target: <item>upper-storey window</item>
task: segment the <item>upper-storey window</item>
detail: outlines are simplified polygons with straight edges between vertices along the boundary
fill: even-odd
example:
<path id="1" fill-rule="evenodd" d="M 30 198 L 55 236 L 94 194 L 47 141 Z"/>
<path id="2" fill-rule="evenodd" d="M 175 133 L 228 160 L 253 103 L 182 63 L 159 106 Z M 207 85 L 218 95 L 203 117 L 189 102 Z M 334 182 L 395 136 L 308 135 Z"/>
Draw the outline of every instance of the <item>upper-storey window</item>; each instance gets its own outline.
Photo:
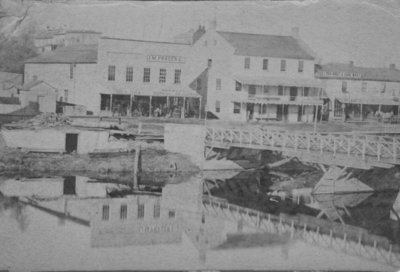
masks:
<path id="1" fill-rule="evenodd" d="M 237 91 L 241 91 L 242 89 L 242 84 L 240 82 L 236 81 L 235 84 L 235 90 Z"/>
<path id="2" fill-rule="evenodd" d="M 247 56 L 244 60 L 244 68 L 246 69 L 250 69 L 250 58 L 248 57 Z"/>
<path id="3" fill-rule="evenodd" d="M 180 84 L 181 82 L 181 70 L 179 69 L 175 69 L 174 79 L 174 83 L 176 84 Z"/>
<path id="4" fill-rule="evenodd" d="M 109 65 L 108 68 L 108 80 L 111 81 L 115 81 L 115 73 L 116 69 L 115 65 Z"/>
<path id="5" fill-rule="evenodd" d="M 342 81 L 342 91 L 343 93 L 347 93 L 347 81 Z"/>
<path id="6" fill-rule="evenodd" d="M 263 70 L 268 70 L 268 59 L 263 59 Z"/>
<path id="7" fill-rule="evenodd" d="M 280 71 L 286 71 L 286 60 L 281 60 Z"/>
<path id="8" fill-rule="evenodd" d="M 298 63 L 298 72 L 301 73 L 304 71 L 304 61 L 302 60 L 301 59 Z"/>
<path id="9" fill-rule="evenodd" d="M 133 80 L 133 68 L 132 66 L 128 66 L 127 68 L 126 66 L 126 81 L 128 82 L 132 82 Z"/>
<path id="10" fill-rule="evenodd" d="M 150 82 L 150 68 L 144 68 L 143 78 L 143 82 Z"/>
<path id="11" fill-rule="evenodd" d="M 220 78 L 217 78 L 216 81 L 216 90 L 221 90 L 222 86 L 222 83 Z"/>
<path id="12" fill-rule="evenodd" d="M 166 69 L 160 69 L 159 79 L 159 83 L 165 83 L 166 81 Z"/>

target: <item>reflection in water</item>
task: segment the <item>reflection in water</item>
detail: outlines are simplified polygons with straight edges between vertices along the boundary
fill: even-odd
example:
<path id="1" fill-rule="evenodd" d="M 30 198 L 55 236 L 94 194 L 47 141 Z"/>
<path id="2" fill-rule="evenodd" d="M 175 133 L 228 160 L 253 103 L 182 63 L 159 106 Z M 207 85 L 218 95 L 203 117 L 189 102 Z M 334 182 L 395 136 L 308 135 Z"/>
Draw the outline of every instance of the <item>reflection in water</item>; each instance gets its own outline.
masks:
<path id="1" fill-rule="evenodd" d="M 399 264 L 394 254 L 396 248 L 391 246 L 390 260 L 365 258 L 361 252 L 346 252 L 325 246 L 322 242 L 337 239 L 343 242 L 343 231 L 349 234 L 344 241 L 359 241 L 361 249 L 367 243 L 383 248 L 388 252 L 389 242 L 384 238 L 371 235 L 367 230 L 377 230 L 372 218 L 362 214 L 361 210 L 375 210 L 382 215 L 381 220 L 389 216 L 396 194 L 385 195 L 386 205 L 379 204 L 379 194 L 348 195 L 344 196 L 328 195 L 314 197 L 307 189 L 294 191 L 279 197 L 270 190 L 271 182 L 266 175 L 255 172 L 238 173 L 228 172 L 196 175 L 183 180 L 159 183 L 143 181 L 135 186 L 126 182 L 99 181 L 84 177 L 62 177 L 7 180 L 0 184 L 0 235 L 0 245 L 7 245 L 8 250 L 0 253 L 0 269 L 53 271 L 68 270 L 187 269 L 332 269 L 356 269 L 389 270 Z M 306 235 L 314 235 L 311 241 Z M 318 254 L 319 258 L 312 257 Z"/>

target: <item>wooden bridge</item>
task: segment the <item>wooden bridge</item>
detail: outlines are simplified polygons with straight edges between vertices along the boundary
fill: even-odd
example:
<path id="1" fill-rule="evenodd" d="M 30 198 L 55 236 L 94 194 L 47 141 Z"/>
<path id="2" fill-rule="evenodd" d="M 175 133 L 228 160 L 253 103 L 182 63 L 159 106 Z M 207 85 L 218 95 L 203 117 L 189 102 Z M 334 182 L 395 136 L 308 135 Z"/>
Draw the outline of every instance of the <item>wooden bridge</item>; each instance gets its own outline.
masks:
<path id="1" fill-rule="evenodd" d="M 280 235 L 287 235 L 292 239 L 299 239 L 307 243 L 339 252 L 358 257 L 399 268 L 400 266 L 400 255 L 398 249 L 394 250 L 391 244 L 384 238 L 361 232 L 358 228 L 351 229 L 349 226 L 347 231 L 341 226 L 343 225 L 329 228 L 325 227 L 321 227 L 317 224 L 311 222 L 305 223 L 305 220 L 289 216 L 279 216 L 265 213 L 231 204 L 209 196 L 203 196 L 203 209 L 207 215 L 230 220 L 236 222 L 242 222 L 246 225 L 263 231 Z"/>
<path id="2" fill-rule="evenodd" d="M 224 148 L 237 147 L 277 151 L 286 156 L 296 157 L 303 161 L 365 169 L 368 169 L 374 166 L 388 168 L 395 164 L 400 164 L 400 137 L 394 136 L 389 136 L 348 133 L 318 133 L 256 128 L 247 129 L 243 128 L 237 129 L 213 127 L 206 127 L 206 134 L 205 141 L 206 147 L 215 148 Z"/>

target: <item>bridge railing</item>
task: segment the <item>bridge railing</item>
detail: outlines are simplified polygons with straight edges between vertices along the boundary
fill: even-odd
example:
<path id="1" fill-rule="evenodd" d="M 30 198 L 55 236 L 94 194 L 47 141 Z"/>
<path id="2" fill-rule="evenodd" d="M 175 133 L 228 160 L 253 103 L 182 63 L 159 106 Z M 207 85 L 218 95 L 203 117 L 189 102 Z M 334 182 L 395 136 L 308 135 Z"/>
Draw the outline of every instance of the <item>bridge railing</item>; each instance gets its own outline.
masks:
<path id="1" fill-rule="evenodd" d="M 360 257 L 396 267 L 400 267 L 400 254 L 398 248 L 394 248 L 386 239 L 376 236 L 369 240 L 366 234 L 359 231 L 355 234 L 356 231 L 348 232 L 341 229 L 321 227 L 317 224 L 307 223 L 289 216 L 280 216 L 264 213 L 225 202 L 215 200 L 211 197 L 203 197 L 203 206 L 208 215 L 226 218 L 237 222 L 240 220 L 245 224 L 268 232 L 280 235 L 289 235 L 291 239 L 301 239 L 302 241 L 339 252 Z"/>
<path id="2" fill-rule="evenodd" d="M 206 127 L 206 142 L 211 144 L 216 143 L 223 145 L 230 146 L 257 148 L 263 148 L 273 150 L 280 150 L 301 151 L 325 153 L 345 155 L 349 157 L 358 158 L 364 161 L 367 159 L 372 159 L 380 162 L 397 164 L 400 163 L 400 137 L 357 134 L 319 133 L 277 130 L 265 130 L 257 128 L 247 130 L 243 129 L 220 128 L 214 127 Z"/>

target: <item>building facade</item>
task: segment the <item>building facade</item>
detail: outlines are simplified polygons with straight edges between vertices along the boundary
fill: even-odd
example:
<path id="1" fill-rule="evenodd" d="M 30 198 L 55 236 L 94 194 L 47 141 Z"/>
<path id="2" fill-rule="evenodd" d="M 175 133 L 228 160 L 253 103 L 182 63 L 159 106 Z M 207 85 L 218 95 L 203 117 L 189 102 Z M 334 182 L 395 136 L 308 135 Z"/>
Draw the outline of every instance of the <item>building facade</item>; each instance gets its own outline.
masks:
<path id="1" fill-rule="evenodd" d="M 393 63 L 389 68 L 381 68 L 363 67 L 355 66 L 353 62 L 347 63 L 331 63 L 318 66 L 316 76 L 324 81 L 326 92 L 329 97 L 331 106 L 329 113 L 331 119 L 336 119 L 357 121 L 370 120 L 381 120 L 390 118 L 399 114 L 400 98 L 400 72 Z"/>

